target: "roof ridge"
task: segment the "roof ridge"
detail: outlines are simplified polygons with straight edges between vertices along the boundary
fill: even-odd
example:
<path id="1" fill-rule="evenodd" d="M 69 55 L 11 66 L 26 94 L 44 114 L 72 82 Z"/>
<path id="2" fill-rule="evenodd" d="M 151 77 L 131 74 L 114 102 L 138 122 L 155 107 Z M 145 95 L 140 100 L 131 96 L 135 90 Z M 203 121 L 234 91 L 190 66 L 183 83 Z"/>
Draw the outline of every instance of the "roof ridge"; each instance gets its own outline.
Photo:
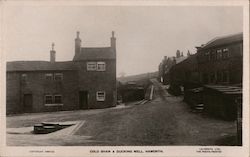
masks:
<path id="1" fill-rule="evenodd" d="M 27 60 L 29 61 L 25 60 L 20 60 L 18 61 L 7 61 L 7 63 L 16 63 L 27 62 L 25 63 L 30 62 L 38 62 L 51 63 L 50 61 L 46 61 L 34 60 Z M 53 63 L 61 63 L 72 62 L 74 61 L 57 61 L 55 62 Z"/>
<path id="2" fill-rule="evenodd" d="M 239 32 L 237 33 L 231 34 L 219 36 L 217 36 L 211 40 L 207 43 L 204 45 L 207 45 L 211 43 L 216 40 L 230 37 L 238 35 L 243 34 L 243 32 Z"/>
<path id="3" fill-rule="evenodd" d="M 239 35 L 243 35 L 243 32 L 239 32 L 239 33 L 230 34 L 228 35 L 218 36 L 214 38 L 202 46 L 201 48 L 206 48 L 217 42 L 219 42 L 221 40 L 229 40 L 230 38 L 234 38 L 230 40 L 232 41 L 232 40 L 236 41 L 237 40 L 238 42 L 238 37 Z"/>
<path id="4" fill-rule="evenodd" d="M 75 69 L 73 61 L 59 62 L 55 62 L 53 63 L 49 61 L 16 61 L 14 62 L 7 62 L 6 69 L 8 71 L 34 71 L 51 70 L 73 70 Z"/>
<path id="5" fill-rule="evenodd" d="M 16 61 L 7 61 L 7 63 L 12 63 L 17 62 L 15 63 L 20 62 L 48 62 L 50 61 L 37 60 L 20 60 Z"/>
<path id="6" fill-rule="evenodd" d="M 81 47 L 81 49 L 97 49 L 108 48 L 112 48 L 109 46 L 107 47 Z"/>

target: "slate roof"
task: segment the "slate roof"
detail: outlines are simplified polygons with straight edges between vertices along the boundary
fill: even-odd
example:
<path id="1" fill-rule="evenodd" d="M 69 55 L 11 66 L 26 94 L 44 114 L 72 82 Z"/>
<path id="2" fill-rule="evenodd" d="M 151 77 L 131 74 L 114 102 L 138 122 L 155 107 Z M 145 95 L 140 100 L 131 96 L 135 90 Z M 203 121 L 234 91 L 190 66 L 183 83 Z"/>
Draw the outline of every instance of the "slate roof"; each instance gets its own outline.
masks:
<path id="1" fill-rule="evenodd" d="M 239 34 L 235 34 L 221 37 L 214 38 L 214 39 L 210 41 L 206 44 L 201 47 L 201 49 L 206 49 L 222 45 L 229 44 L 236 42 L 244 41 L 243 40 L 243 33 L 237 33 Z"/>
<path id="2" fill-rule="evenodd" d="M 190 56 L 185 58 L 181 63 L 194 64 L 196 64 L 197 60 L 196 61 L 197 53 L 194 54 L 190 55 Z M 181 65 L 181 64 L 180 63 L 180 65 Z"/>
<path id="3" fill-rule="evenodd" d="M 52 63 L 48 61 L 13 61 L 11 62 L 7 62 L 6 70 L 9 72 L 14 71 L 41 71 L 58 70 L 60 71 L 65 70 L 75 70 L 75 67 L 73 62 L 71 61 L 62 62 L 58 62 Z"/>
<path id="4" fill-rule="evenodd" d="M 176 58 L 176 64 L 180 63 L 188 58 L 186 57 L 188 56 L 182 56 L 178 58 Z"/>
<path id="5" fill-rule="evenodd" d="M 99 48 L 92 47 L 94 48 L 90 47 L 83 47 L 82 49 L 81 47 L 81 51 L 80 53 L 75 55 L 73 59 L 73 61 L 90 60 L 109 59 L 115 59 L 116 57 L 115 53 L 111 47 L 97 47 Z"/>
<path id="6" fill-rule="evenodd" d="M 176 58 L 178 57 L 170 57 L 170 58 L 173 62 L 174 58 L 176 60 L 176 64 L 178 64 L 187 59 L 189 57 L 185 56 L 179 56 L 181 57 Z"/>

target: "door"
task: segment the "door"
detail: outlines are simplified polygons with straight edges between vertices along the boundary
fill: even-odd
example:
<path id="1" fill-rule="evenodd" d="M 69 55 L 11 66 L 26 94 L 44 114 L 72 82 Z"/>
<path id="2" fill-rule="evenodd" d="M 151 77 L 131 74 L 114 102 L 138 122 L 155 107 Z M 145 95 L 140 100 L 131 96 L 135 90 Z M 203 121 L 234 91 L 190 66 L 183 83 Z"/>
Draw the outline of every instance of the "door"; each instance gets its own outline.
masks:
<path id="1" fill-rule="evenodd" d="M 88 109 L 88 92 L 86 91 L 80 91 L 79 94 L 79 105 L 80 109 Z"/>
<path id="2" fill-rule="evenodd" d="M 32 112 L 32 100 L 33 102 L 32 98 L 32 94 L 24 94 L 23 104 L 23 108 L 24 112 Z"/>

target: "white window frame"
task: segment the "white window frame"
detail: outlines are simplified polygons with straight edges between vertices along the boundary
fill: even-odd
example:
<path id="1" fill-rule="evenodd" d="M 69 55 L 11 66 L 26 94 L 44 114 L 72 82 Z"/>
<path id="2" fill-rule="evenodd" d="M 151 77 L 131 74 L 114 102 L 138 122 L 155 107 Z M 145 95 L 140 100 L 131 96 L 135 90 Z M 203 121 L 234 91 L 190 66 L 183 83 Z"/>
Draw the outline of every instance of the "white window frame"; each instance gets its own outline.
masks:
<path id="1" fill-rule="evenodd" d="M 96 71 L 97 67 L 97 63 L 95 62 L 87 62 L 87 71 Z"/>
<path id="2" fill-rule="evenodd" d="M 97 70 L 98 71 L 106 71 L 106 63 L 104 62 L 97 62 L 97 68 L 96 66 Z M 100 64 L 102 68 L 99 67 Z"/>
<path id="3" fill-rule="evenodd" d="M 53 73 L 46 73 L 45 75 L 45 79 L 48 80 L 53 80 Z M 47 77 L 51 77 L 51 79 L 47 79 Z"/>
<path id="4" fill-rule="evenodd" d="M 99 101 L 105 101 L 106 97 L 106 95 L 105 91 L 97 91 L 96 94 L 96 100 Z M 103 94 L 103 96 L 100 96 L 100 94 Z"/>
<path id="5" fill-rule="evenodd" d="M 55 81 L 59 81 L 63 80 L 63 73 L 55 73 L 54 75 L 54 79 Z M 56 80 L 56 76 L 57 78 L 59 75 L 60 79 Z"/>

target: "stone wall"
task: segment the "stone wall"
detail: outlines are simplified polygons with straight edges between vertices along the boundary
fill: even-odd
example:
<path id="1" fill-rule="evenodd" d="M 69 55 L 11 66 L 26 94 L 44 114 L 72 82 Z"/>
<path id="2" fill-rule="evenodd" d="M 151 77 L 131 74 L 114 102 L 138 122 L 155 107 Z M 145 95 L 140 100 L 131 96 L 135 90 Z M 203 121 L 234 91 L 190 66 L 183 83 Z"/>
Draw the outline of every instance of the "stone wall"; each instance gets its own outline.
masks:
<path id="1" fill-rule="evenodd" d="M 83 61 L 79 62 L 76 63 L 79 70 L 79 91 L 87 91 L 89 95 L 88 102 L 88 108 L 104 108 L 114 106 L 116 105 L 117 94 L 116 87 L 116 61 L 114 60 L 97 60 L 100 61 L 104 61 L 106 64 L 106 71 L 87 71 L 87 61 Z M 96 92 L 98 91 L 105 91 L 106 95 L 106 97 L 105 101 L 97 101 L 96 98 Z"/>
<path id="2" fill-rule="evenodd" d="M 31 72 L 8 72 L 7 83 L 7 113 L 20 113 L 25 112 L 23 109 L 24 104 L 23 100 L 25 94 L 32 94 L 32 108 L 29 112 L 42 112 L 46 111 L 69 110 L 79 109 L 78 100 L 78 79 L 76 71 L 35 71 Z M 54 95 L 58 94 L 62 95 L 62 107 L 55 107 L 45 106 L 45 94 Z M 45 73 L 59 73 L 57 72 L 63 73 L 63 80 L 59 81 L 51 80 L 45 80 Z M 24 80 L 21 79 L 21 75 L 25 73 L 28 77 Z"/>

